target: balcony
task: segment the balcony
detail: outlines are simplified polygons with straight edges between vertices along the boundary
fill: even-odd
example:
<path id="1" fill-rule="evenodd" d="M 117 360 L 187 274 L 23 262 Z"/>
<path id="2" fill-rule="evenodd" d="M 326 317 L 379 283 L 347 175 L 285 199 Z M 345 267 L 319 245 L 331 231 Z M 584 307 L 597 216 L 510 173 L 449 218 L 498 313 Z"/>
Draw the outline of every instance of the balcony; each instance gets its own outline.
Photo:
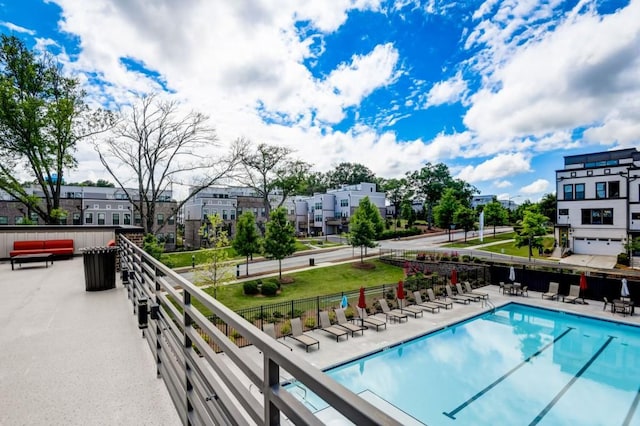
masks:
<path id="1" fill-rule="evenodd" d="M 325 220 L 327 225 L 345 225 L 349 223 L 349 219 L 345 217 L 329 217 Z"/>

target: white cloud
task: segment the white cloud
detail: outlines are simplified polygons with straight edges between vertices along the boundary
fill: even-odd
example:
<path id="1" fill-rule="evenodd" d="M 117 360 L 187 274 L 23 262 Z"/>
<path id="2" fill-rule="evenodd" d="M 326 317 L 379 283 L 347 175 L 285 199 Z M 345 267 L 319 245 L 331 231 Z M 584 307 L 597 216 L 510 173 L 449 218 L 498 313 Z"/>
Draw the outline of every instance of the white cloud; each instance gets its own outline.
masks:
<path id="1" fill-rule="evenodd" d="M 426 107 L 436 106 L 443 104 L 451 104 L 462 100 L 467 90 L 467 83 L 462 77 L 461 72 L 448 80 L 439 82 L 434 84 L 427 95 Z"/>
<path id="2" fill-rule="evenodd" d="M 8 29 L 13 32 L 29 34 L 29 35 L 33 35 L 37 34 L 33 30 L 17 25 L 13 23 L 4 21 L 5 22 L 0 22 L 0 26 L 2 26 Z"/>
<path id="3" fill-rule="evenodd" d="M 523 153 L 515 153 L 513 154 L 499 154 L 475 166 L 468 166 L 463 168 L 456 177 L 471 183 L 486 181 L 502 178 L 508 176 L 529 172 L 530 170 L 530 160 L 525 157 Z"/>
<path id="4" fill-rule="evenodd" d="M 512 186 L 513 185 L 510 181 L 506 180 L 499 180 L 494 183 L 493 186 L 497 188 L 507 188 Z"/>
<path id="5" fill-rule="evenodd" d="M 529 195 L 538 194 L 542 193 L 548 190 L 550 183 L 547 179 L 538 179 L 528 185 L 524 186 L 520 188 L 519 192 Z"/>

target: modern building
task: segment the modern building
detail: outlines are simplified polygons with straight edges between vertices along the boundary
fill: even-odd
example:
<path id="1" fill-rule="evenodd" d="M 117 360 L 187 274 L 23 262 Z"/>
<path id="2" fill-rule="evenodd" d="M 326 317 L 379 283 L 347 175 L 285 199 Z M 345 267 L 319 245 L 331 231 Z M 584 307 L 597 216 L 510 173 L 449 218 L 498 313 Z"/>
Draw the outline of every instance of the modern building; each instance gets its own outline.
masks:
<path id="1" fill-rule="evenodd" d="M 295 200 L 295 224 L 298 232 L 316 236 L 341 234 L 348 231 L 349 218 L 353 215 L 360 202 L 364 197 L 368 197 L 372 204 L 378 208 L 383 219 L 386 215 L 385 198 L 385 192 L 376 192 L 376 183 L 361 183 L 356 185 L 347 185 L 338 189 L 330 190 L 323 194 L 318 193 L 310 197 L 302 197 Z"/>
<path id="2" fill-rule="evenodd" d="M 59 220 L 59 225 L 87 225 L 92 226 L 99 225 L 142 225 L 140 214 L 134 213 L 134 209 L 127 196 L 121 188 L 63 185 L 61 188 L 60 207 L 67 215 Z M 173 200 L 171 191 L 163 191 L 155 204 L 155 220 L 156 229 L 155 234 L 168 251 L 176 248 L 176 212 L 177 202 Z M 27 209 L 25 205 L 15 200 L 4 192 L 0 199 L 0 225 L 18 225 L 26 223 L 38 224 L 41 220 L 36 213 Z M 30 186 L 25 188 L 26 192 L 42 199 L 44 195 L 40 187 Z M 129 194 L 136 199 L 137 191 L 132 189 L 128 189 Z"/>
<path id="3" fill-rule="evenodd" d="M 576 254 L 603 255 L 616 255 L 625 252 L 625 245 L 631 238 L 640 237 L 640 152 L 634 148 L 564 157 L 564 168 L 556 171 L 557 193 L 557 222 L 555 233 L 558 243 L 565 252 L 569 250 Z"/>

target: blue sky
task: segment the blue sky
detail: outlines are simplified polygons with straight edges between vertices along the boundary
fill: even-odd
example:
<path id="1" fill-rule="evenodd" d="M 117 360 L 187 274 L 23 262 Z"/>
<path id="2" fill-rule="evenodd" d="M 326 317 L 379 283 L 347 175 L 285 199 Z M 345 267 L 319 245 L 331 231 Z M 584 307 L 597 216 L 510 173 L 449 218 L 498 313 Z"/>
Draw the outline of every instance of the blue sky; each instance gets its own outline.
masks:
<path id="1" fill-rule="evenodd" d="M 365 164 L 380 177 L 392 178 L 420 168 L 427 162 L 448 164 L 452 174 L 473 184 L 483 193 L 536 201 L 546 193 L 555 191 L 555 170 L 562 168 L 564 155 L 638 146 L 640 133 L 640 1 L 489 0 L 485 1 L 341 0 L 327 1 L 203 0 L 48 0 L 0 1 L 0 32 L 20 36 L 28 45 L 55 53 L 68 72 L 78 76 L 85 84 L 92 103 L 112 108 L 129 103 L 133 92 L 160 92 L 210 116 L 222 146 L 239 137 L 294 148 L 297 155 L 324 173 L 342 161 Z M 109 178 L 87 143 L 78 150 L 79 168 L 68 175 L 69 180 Z"/>

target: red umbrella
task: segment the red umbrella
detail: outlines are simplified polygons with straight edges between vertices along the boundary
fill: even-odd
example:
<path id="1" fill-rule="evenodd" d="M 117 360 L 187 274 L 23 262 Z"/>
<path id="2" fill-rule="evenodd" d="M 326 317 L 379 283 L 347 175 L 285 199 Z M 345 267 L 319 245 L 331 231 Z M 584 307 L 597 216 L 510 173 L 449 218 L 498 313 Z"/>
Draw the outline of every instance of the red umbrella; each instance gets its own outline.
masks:
<path id="1" fill-rule="evenodd" d="M 358 308 L 365 309 L 366 309 L 365 292 L 365 291 L 364 287 L 361 287 L 360 290 L 358 304 Z"/>
<path id="2" fill-rule="evenodd" d="M 403 281 L 399 281 L 398 283 L 397 294 L 397 298 L 400 299 L 404 299 L 404 292 L 403 285 Z"/>
<path id="3" fill-rule="evenodd" d="M 584 272 L 582 273 L 581 274 L 579 283 L 580 289 L 581 290 L 587 290 L 587 281 Z"/>
<path id="4" fill-rule="evenodd" d="M 457 270 L 455 269 L 454 268 L 451 272 L 451 283 L 454 287 L 457 283 Z"/>

